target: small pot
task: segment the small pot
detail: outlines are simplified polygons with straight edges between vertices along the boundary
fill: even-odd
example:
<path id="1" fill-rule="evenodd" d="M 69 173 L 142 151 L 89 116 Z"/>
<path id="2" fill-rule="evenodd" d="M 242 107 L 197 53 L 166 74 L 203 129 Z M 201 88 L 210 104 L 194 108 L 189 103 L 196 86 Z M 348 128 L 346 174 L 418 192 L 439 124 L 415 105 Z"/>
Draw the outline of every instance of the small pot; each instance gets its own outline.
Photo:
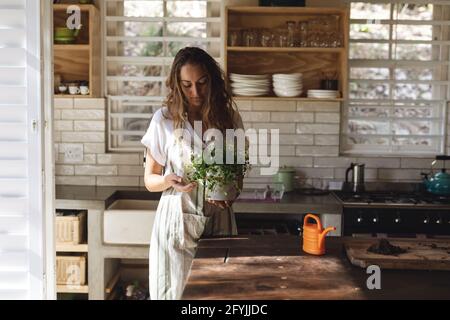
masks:
<path id="1" fill-rule="evenodd" d="M 231 185 L 218 186 L 216 185 L 213 190 L 210 190 L 207 185 L 206 190 L 206 199 L 216 201 L 232 201 L 236 199 L 237 195 L 237 190 L 234 184 L 229 184 Z"/>
<path id="2" fill-rule="evenodd" d="M 275 182 L 284 184 L 285 192 L 289 192 L 294 190 L 294 179 L 296 172 L 294 168 L 285 167 L 281 168 L 280 168 L 278 172 L 275 176 Z"/>

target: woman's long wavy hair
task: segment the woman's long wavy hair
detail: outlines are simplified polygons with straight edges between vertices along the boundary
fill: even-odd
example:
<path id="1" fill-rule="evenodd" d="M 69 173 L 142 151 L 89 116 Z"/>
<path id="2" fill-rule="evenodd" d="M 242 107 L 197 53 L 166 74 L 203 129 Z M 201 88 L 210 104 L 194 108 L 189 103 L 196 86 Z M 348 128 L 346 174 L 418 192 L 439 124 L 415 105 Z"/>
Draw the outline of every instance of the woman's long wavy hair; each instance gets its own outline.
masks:
<path id="1" fill-rule="evenodd" d="M 196 47 L 187 47 L 180 50 L 175 57 L 169 77 L 166 82 L 169 92 L 165 102 L 169 112 L 169 116 L 174 122 L 175 128 L 180 128 L 184 121 L 188 120 L 186 115 L 189 105 L 188 100 L 185 96 L 181 86 L 180 71 L 183 66 L 189 64 L 203 67 L 208 77 L 208 83 L 207 98 L 202 109 L 202 121 L 207 129 L 214 128 L 225 132 L 226 129 L 231 129 L 235 128 L 234 120 L 234 112 L 233 101 L 225 80 L 225 75 L 220 66 L 208 53 L 201 49 Z"/>

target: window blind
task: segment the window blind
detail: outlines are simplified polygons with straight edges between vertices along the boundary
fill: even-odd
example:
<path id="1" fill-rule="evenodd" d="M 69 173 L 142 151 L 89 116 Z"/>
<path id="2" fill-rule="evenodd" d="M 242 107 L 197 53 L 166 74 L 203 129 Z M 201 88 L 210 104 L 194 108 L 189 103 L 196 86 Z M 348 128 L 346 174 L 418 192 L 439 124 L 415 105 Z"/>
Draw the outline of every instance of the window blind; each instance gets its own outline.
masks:
<path id="1" fill-rule="evenodd" d="M 32 0 L 0 0 L 0 196 L 0 299 L 41 299 L 43 295 L 42 246 L 39 240 L 42 236 L 39 207 L 42 188 L 39 178 L 41 174 L 39 156 L 40 141 L 37 129 L 33 130 L 29 124 L 36 116 L 40 106 L 39 89 L 40 74 L 39 2 Z"/>

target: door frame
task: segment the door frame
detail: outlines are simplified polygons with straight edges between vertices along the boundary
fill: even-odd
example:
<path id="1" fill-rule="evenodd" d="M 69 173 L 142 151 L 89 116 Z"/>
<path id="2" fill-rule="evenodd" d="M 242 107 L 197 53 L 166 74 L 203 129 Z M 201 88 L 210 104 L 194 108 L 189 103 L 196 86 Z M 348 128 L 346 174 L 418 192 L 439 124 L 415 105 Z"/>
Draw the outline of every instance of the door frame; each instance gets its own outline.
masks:
<path id="1" fill-rule="evenodd" d="M 41 125 L 43 131 L 42 140 L 43 166 L 42 170 L 43 188 L 44 193 L 43 200 L 43 232 L 44 284 L 44 299 L 49 300 L 56 300 L 57 296 L 56 285 L 56 257 L 54 223 L 55 201 L 55 169 L 53 127 L 53 96 L 54 92 L 53 67 L 53 1 L 39 1 L 41 5 L 40 7 L 41 49 L 42 72 L 41 77 L 41 88 L 42 94 L 41 99 L 42 105 L 41 110 L 43 122 Z"/>

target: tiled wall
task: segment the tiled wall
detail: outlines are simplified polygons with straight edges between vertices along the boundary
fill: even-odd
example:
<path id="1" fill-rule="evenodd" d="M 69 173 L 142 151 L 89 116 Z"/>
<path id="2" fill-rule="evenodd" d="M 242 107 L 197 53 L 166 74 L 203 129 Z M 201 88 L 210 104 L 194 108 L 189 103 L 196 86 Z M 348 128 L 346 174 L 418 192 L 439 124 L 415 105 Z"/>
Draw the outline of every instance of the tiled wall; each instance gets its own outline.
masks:
<path id="1" fill-rule="evenodd" d="M 432 158 L 366 157 L 339 157 L 340 102 L 316 102 L 285 100 L 263 100 L 239 99 L 237 103 L 246 128 L 274 128 L 280 130 L 280 165 L 296 167 L 300 184 L 306 183 L 322 188 L 330 181 L 343 180 L 346 168 L 353 162 L 361 162 L 366 164 L 366 181 L 419 181 L 421 171 L 429 169 Z M 105 99 L 55 99 L 55 114 L 56 183 L 60 185 L 138 186 L 143 186 L 142 154 L 106 154 L 105 149 L 106 142 L 105 123 Z M 256 166 L 245 181 L 248 186 L 270 182 L 272 178 L 259 176 L 259 171 Z M 72 159 L 67 157 L 67 150 L 82 149 L 82 159 Z M 450 130 L 450 116 L 447 122 Z"/>

